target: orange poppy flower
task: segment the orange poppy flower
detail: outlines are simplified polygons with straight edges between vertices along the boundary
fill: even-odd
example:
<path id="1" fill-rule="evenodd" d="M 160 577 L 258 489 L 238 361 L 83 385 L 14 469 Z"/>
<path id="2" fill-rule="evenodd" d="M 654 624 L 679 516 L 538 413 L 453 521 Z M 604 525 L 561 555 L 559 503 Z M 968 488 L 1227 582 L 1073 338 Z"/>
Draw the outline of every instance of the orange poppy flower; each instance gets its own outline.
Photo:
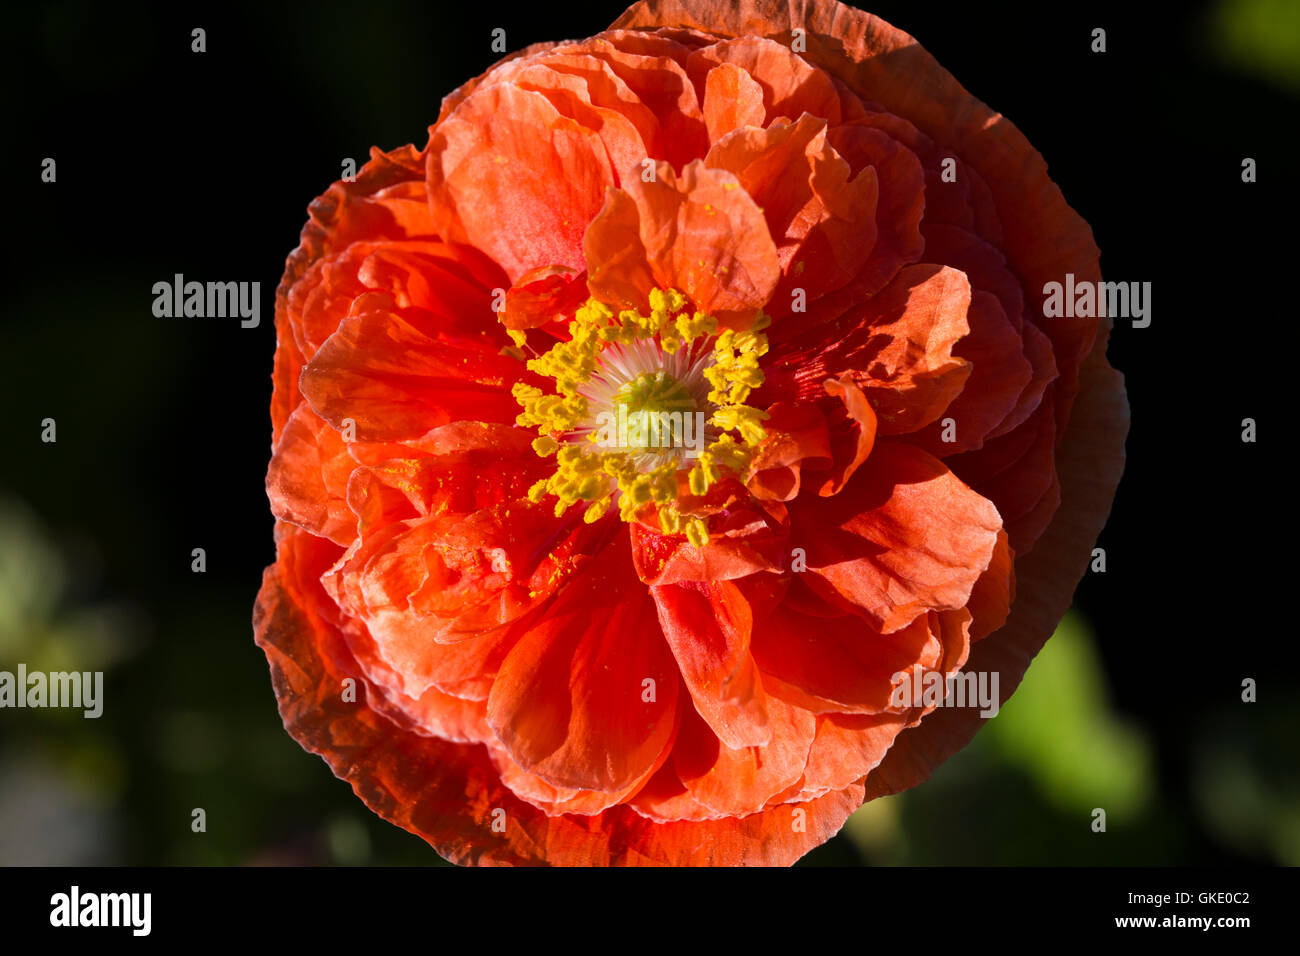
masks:
<path id="1" fill-rule="evenodd" d="M 424 149 L 375 150 L 354 182 L 336 183 L 316 202 L 278 291 L 269 499 L 276 518 L 277 562 L 267 570 L 254 617 L 287 728 L 379 813 L 459 863 L 788 864 L 833 835 L 863 800 L 916 785 L 975 733 L 978 709 L 898 703 L 898 675 L 997 672 L 1005 699 L 1070 602 L 1119 480 L 1128 415 L 1120 376 L 1105 361 L 1107 320 L 1043 317 L 1036 290 L 1070 272 L 1078 282 L 1099 280 L 1098 249 L 1023 135 L 969 94 L 910 37 L 874 17 L 829 0 L 646 0 L 591 40 L 528 47 L 447 97 Z"/>

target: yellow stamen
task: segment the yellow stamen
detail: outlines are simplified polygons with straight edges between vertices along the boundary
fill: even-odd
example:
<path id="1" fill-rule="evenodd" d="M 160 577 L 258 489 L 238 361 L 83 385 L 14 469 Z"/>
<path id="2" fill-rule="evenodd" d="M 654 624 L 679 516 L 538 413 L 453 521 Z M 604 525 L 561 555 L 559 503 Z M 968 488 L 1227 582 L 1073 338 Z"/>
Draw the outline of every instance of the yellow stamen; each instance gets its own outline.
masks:
<path id="1" fill-rule="evenodd" d="M 556 497 L 556 516 L 579 502 L 589 503 L 582 516 L 589 523 L 602 519 L 617 496 L 620 519 L 633 522 L 648 505 L 656 509 L 660 526 L 667 534 L 684 534 L 692 545 L 702 547 L 709 539 L 706 519 L 677 511 L 679 464 L 671 459 L 642 472 L 628 450 L 602 451 L 567 436 L 589 417 L 588 401 L 579 391 L 600 369 L 600 354 L 606 346 L 657 339 L 660 349 L 670 354 L 699 339 L 713 338 L 712 363 L 702 372 L 712 388 L 707 400 L 715 406 L 709 423 L 722 433 L 697 457 L 686 478 L 691 495 L 702 496 L 729 471 L 744 481 L 756 448 L 764 438 L 765 413 L 743 403 L 765 380 L 758 361 L 768 350 L 766 338 L 761 332 L 771 320 L 761 313 L 748 331 L 721 330 L 715 316 L 687 309 L 688 299 L 675 289 L 654 289 L 649 293 L 650 315 L 629 308 L 616 314 L 607 305 L 592 298 L 577 310 L 568 328 L 570 338 L 526 363 L 529 370 L 555 381 L 554 395 L 520 382 L 511 391 L 523 410 L 515 419 L 519 425 L 538 429 L 532 448 L 542 457 L 555 455 L 556 471 L 530 488 L 527 498 L 538 504 L 547 493 Z M 524 332 L 508 332 L 516 346 L 524 345 Z M 675 383 L 652 383 L 669 395 Z"/>

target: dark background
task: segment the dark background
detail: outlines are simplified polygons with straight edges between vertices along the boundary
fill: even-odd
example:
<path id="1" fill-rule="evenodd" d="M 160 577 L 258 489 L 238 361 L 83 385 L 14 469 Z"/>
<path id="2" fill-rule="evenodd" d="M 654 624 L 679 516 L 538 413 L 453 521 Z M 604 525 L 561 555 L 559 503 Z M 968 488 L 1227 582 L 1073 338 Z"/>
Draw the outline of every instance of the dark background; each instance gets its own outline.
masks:
<path id="1" fill-rule="evenodd" d="M 5 441 L 0 486 L 0 668 L 106 670 L 105 716 L 53 710 L 0 711 L 0 863 L 440 863 L 424 842 L 379 820 L 283 731 L 249 617 L 262 570 L 275 557 L 263 480 L 269 455 L 274 289 L 314 197 L 340 176 L 342 159 L 425 139 L 443 96 L 496 61 L 489 34 L 503 26 L 510 48 L 598 33 L 624 6 L 441 4 L 374 1 L 352 5 L 47 3 L 6 13 L 4 195 L 7 215 L 0 396 Z M 1067 199 L 1093 227 L 1107 279 L 1153 282 L 1152 326 L 1115 329 L 1109 356 L 1126 377 L 1133 414 L 1127 470 L 1101 543 L 1109 570 L 1085 577 L 1072 613 L 1001 715 L 924 787 L 869 805 L 805 863 L 1177 864 L 1300 863 L 1300 778 L 1297 774 L 1292 486 L 1293 468 L 1278 452 L 1292 419 L 1294 299 L 1296 123 L 1300 86 L 1300 5 L 1284 0 L 1231 0 L 1170 5 L 1093 3 L 1073 6 L 878 2 L 869 9 L 918 38 L 970 91 L 1013 120 L 1045 157 Z M 261 281 L 262 322 L 154 318 L 152 285 L 179 272 L 198 280 Z M 1108 833 L 1090 831 L 1092 807 L 1108 807 Z M 1241 442 L 1242 418 L 1258 420 L 1259 443 Z M 1243 678 L 1259 682 L 1259 703 L 1240 702 Z M 1092 28 L 1107 29 L 1107 53 L 1090 53 Z M 1256 158 L 1259 182 L 1242 184 L 1241 160 Z M 57 159 L 57 183 L 40 182 L 43 158 Z M 190 572 L 194 547 L 207 549 L 207 573 Z M 207 810 L 207 833 L 190 831 L 193 807 Z M 191 53 L 192 28 L 207 30 L 207 52 Z M 57 420 L 57 444 L 39 440 L 45 417 Z"/>

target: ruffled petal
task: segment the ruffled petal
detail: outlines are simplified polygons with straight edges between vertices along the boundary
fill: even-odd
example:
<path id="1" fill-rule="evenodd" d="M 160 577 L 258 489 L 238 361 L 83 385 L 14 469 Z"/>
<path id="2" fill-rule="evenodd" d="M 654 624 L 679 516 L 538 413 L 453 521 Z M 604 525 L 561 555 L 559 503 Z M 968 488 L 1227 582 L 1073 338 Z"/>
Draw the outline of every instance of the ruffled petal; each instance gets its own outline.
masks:
<path id="1" fill-rule="evenodd" d="M 842 118 L 839 94 L 831 78 L 824 72 L 813 67 L 783 44 L 755 36 L 743 36 L 710 44 L 693 53 L 688 66 L 697 76 L 721 64 L 734 64 L 758 80 L 762 89 L 766 115 L 762 125 L 769 125 L 780 120 L 794 121 L 806 113 L 823 118 L 832 124 L 838 124 Z"/>
<path id="2" fill-rule="evenodd" d="M 989 564 L 1002 524 L 995 507 L 956 478 L 941 462 L 926 453 L 901 443 L 878 443 L 869 462 L 837 496 L 822 498 L 805 497 L 791 503 L 792 528 L 809 532 L 791 538 L 791 544 L 806 549 L 809 586 L 842 608 L 859 613 L 876 629 L 887 634 L 902 627 L 925 611 L 964 608 L 976 580 Z"/>
<path id="3" fill-rule="evenodd" d="M 749 322 L 768 300 L 781 275 L 777 250 L 760 210 L 732 173 L 705 167 L 697 161 L 687 165 L 679 178 L 669 164 L 660 162 L 650 183 L 636 177 L 623 185 L 635 205 L 638 240 L 654 286 L 677 288 L 689 297 L 697 309 L 734 323 Z M 623 245 L 631 238 L 630 208 L 619 200 L 613 200 L 591 225 L 586 241 L 589 282 L 593 295 L 613 305 L 645 308 L 650 285 L 636 290 L 631 298 L 623 263 L 637 254 Z M 645 271 L 634 265 L 634 272 L 644 280 Z"/>
<path id="4" fill-rule="evenodd" d="M 624 790 L 654 764 L 673 738 L 680 676 L 659 626 L 652 599 L 631 572 L 631 557 L 624 532 L 575 572 L 543 615 L 524 634 L 503 663 L 488 697 L 488 721 L 512 758 L 527 771 L 563 788 L 609 791 Z"/>
<path id="5" fill-rule="evenodd" d="M 660 767 L 670 754 L 666 748 L 657 760 L 623 790 L 611 791 L 573 789 L 555 786 L 544 779 L 523 769 L 514 761 L 503 747 L 491 743 L 489 750 L 502 781 L 515 795 L 552 816 L 560 814 L 597 815 L 625 801 L 644 786 L 646 782 Z"/>
<path id="6" fill-rule="evenodd" d="M 448 427 L 463 434 L 465 447 L 431 456 L 415 460 L 394 460 L 356 470 L 348 491 L 349 506 L 358 517 L 361 536 L 323 580 L 338 605 L 367 626 L 385 660 L 403 677 L 405 692 L 416 695 L 434 683 L 451 693 L 460 692 L 440 682 L 439 671 L 452 656 L 438 645 L 493 637 L 540 606 L 565 581 L 575 555 L 591 545 L 599 530 L 526 501 L 526 490 L 547 468 L 532 452 L 523 433 L 505 426 Z"/>
<path id="7" fill-rule="evenodd" d="M 970 363 L 972 368 L 963 390 L 946 408 L 941 419 L 907 437 L 910 442 L 941 458 L 980 448 L 991 434 L 1011 413 L 1033 376 L 1033 366 L 1021 352 L 1022 339 L 1005 315 L 996 297 L 987 292 L 975 291 L 966 318 L 972 331 L 953 346 L 953 355 Z"/>
<path id="8" fill-rule="evenodd" d="M 528 271 L 506 291 L 501 320 L 506 329 L 525 330 L 551 324 L 560 328 L 587 297 L 586 275 L 563 266 L 548 266 Z"/>
<path id="9" fill-rule="evenodd" d="M 273 376 L 272 418 L 273 440 L 277 440 L 291 413 L 302 400 L 297 388 L 297 375 L 314 350 L 295 344 L 301 337 L 298 309 L 292 304 L 296 285 L 323 261 L 358 241 L 402 240 L 417 237 L 431 237 L 435 234 L 424 185 L 424 155 L 409 145 L 387 154 L 372 147 L 369 161 L 358 170 L 354 182 L 336 182 L 309 206 L 309 219 L 301 233 L 299 246 L 288 257 L 284 274 L 276 290 L 276 333 L 279 344 Z"/>
<path id="10" fill-rule="evenodd" d="M 513 422 L 519 411 L 509 389 L 522 373 L 523 363 L 500 352 L 506 340 L 503 330 L 498 339 L 485 335 L 478 341 L 441 332 L 435 314 L 420 308 L 400 308 L 389 294 L 371 292 L 356 299 L 348 316 L 303 370 L 299 386 L 315 412 L 340 431 L 350 423 L 361 440 L 398 440 L 422 434 L 432 428 L 459 420 Z"/>
<path id="11" fill-rule="evenodd" d="M 665 585 L 687 582 L 722 581 L 745 577 L 758 572 L 779 570 L 783 567 L 788 529 L 783 507 L 770 505 L 767 510 L 758 509 L 746 502 L 735 501 L 712 522 L 709 542 L 702 546 L 692 545 L 684 535 L 668 535 L 639 523 L 632 526 L 631 535 L 633 559 L 638 576 L 647 585 Z"/>
<path id="12" fill-rule="evenodd" d="M 731 748 L 721 742 L 698 713 L 689 706 L 684 706 L 680 729 L 671 759 L 674 772 L 695 802 L 715 813 L 733 817 L 746 814 L 796 783 L 802 775 L 815 732 L 815 717 L 808 711 L 769 695 L 765 707 L 770 724 L 771 740 L 767 746 Z"/>
<path id="13" fill-rule="evenodd" d="M 1014 555 L 1010 547 L 1006 529 L 1000 531 L 989 566 L 980 576 L 972 590 L 966 609 L 973 615 L 970 630 L 971 643 L 981 640 L 1002 627 L 1008 618 L 1015 599 L 1016 587 L 1014 567 Z"/>
<path id="14" fill-rule="evenodd" d="M 923 259 L 925 245 L 919 227 L 929 199 L 921 163 L 912 150 L 882 131 L 864 126 L 847 125 L 832 128 L 828 133 L 828 141 L 849 163 L 854 176 L 860 175 L 867 169 L 873 170 L 878 184 L 879 199 L 875 213 L 876 237 L 869 257 L 855 276 L 855 284 L 864 294 L 873 294 L 886 286 L 904 266 L 921 261 L 947 262 L 937 257 Z"/>
<path id="15" fill-rule="evenodd" d="M 301 566 L 301 553 L 289 540 L 295 535 L 338 552 L 337 546 L 294 530 L 280 535 L 280 558 L 266 573 L 253 620 L 257 641 L 267 656 L 284 726 L 303 747 L 322 756 L 337 776 L 348 781 L 365 804 L 385 819 L 422 837 L 447 859 L 461 864 L 572 865 L 787 865 L 833 836 L 864 797 L 861 782 L 806 802 L 778 807 L 736 818 L 658 824 L 624 805 L 597 816 L 551 815 L 514 795 L 504 784 L 485 749 L 404 729 L 359 701 L 342 700 L 341 682 L 358 671 L 334 620 L 320 609 L 323 592 L 310 590 L 311 570 Z M 328 564 L 328 554 L 310 565 Z"/>
<path id="16" fill-rule="evenodd" d="M 685 67 L 691 52 L 689 48 L 666 37 L 647 37 L 643 34 L 608 31 L 592 44 L 592 54 L 601 58 L 655 118 L 658 135 L 645 155 L 665 159 L 679 172 L 691 160 L 701 158 L 707 150 L 708 135 L 700 100 L 703 93 L 689 76 Z"/>
<path id="17" fill-rule="evenodd" d="M 503 82 L 480 87 L 431 130 L 428 166 L 428 191 L 438 233 L 448 240 L 475 246 L 499 264 L 512 282 L 532 269 L 553 264 L 583 270 L 582 236 L 603 202 L 606 188 L 618 184 L 618 177 L 599 133 L 562 114 L 544 95 Z"/>
<path id="18" fill-rule="evenodd" d="M 966 316 L 970 301 L 970 287 L 962 272 L 931 264 L 905 267 L 883 291 L 828 321 L 820 322 L 800 334 L 777 337 L 767 359 L 767 379 L 757 398 L 796 395 L 808 401 L 821 397 L 824 381 L 849 376 L 862 390 L 875 411 L 880 435 L 907 434 L 935 421 L 962 390 L 971 372 L 971 363 L 953 354 L 954 345 L 970 332 Z"/>
<path id="19" fill-rule="evenodd" d="M 807 600 L 803 607 L 789 601 L 754 627 L 753 654 L 765 679 L 771 679 L 773 693 L 818 713 L 876 714 L 894 711 L 890 703 L 897 674 L 914 668 L 935 669 L 942 661 L 942 643 L 932 631 L 928 616 L 923 614 L 891 634 L 882 634 L 857 615 L 836 612 Z"/>
<path id="20" fill-rule="evenodd" d="M 771 500 L 788 501 L 800 494 L 805 464 L 813 469 L 829 467 L 832 459 L 831 439 L 825 415 L 815 403 L 778 402 L 767 409 L 768 419 L 764 422 L 765 438 L 752 464 L 752 473 L 747 487 L 758 497 Z"/>
<path id="21" fill-rule="evenodd" d="M 816 731 L 803 778 L 800 783 L 801 791 L 825 793 L 847 787 L 869 775 L 879 764 L 898 735 L 904 728 L 904 718 L 896 714 L 852 714 L 833 713 L 818 715 Z"/>
<path id="22" fill-rule="evenodd" d="M 713 583 L 689 583 L 652 587 L 650 591 L 658 610 L 660 624 L 697 712 L 723 744 L 728 748 L 765 747 L 772 738 L 761 680 L 749 649 L 754 615 L 739 587 L 728 581 Z"/>
<path id="23" fill-rule="evenodd" d="M 1056 462 L 1056 414 L 1051 402 L 1044 402 L 1023 428 L 989 441 L 979 450 L 951 457 L 944 461 L 960 478 L 996 505 L 1010 536 L 1010 545 L 1018 555 L 1028 552 L 1051 517 L 1055 507 L 1039 509 L 1040 504 L 1052 498 L 1059 490 Z"/>
<path id="24" fill-rule="evenodd" d="M 703 111 L 710 142 L 715 142 L 734 130 L 747 126 L 761 127 L 766 115 L 762 86 L 747 72 L 731 63 L 723 63 L 710 70 L 706 78 Z"/>
<path id="25" fill-rule="evenodd" d="M 874 169 L 868 168 L 851 179 L 849 166 L 826 142 L 826 121 L 804 113 L 794 124 L 781 122 L 764 129 L 753 127 L 738 129 L 713 145 L 704 161 L 708 167 L 731 171 L 761 209 L 777 246 L 783 274 L 782 282 L 773 293 L 773 312 L 783 314 L 794 300 L 794 289 L 813 290 L 814 295 L 836 290 L 857 276 L 872 253 L 875 244 L 878 185 Z"/>
<path id="26" fill-rule="evenodd" d="M 874 447 L 879 425 L 875 411 L 861 388 L 855 384 L 852 377 L 846 374 L 839 380 L 827 380 L 823 386 L 827 394 L 842 401 L 842 409 L 836 408 L 830 415 L 829 431 L 832 461 L 818 494 L 825 496 L 838 493 L 868 457 Z"/>
<path id="27" fill-rule="evenodd" d="M 266 480 L 266 488 L 272 512 L 278 519 L 289 522 L 344 546 L 349 545 L 356 535 L 356 517 L 347 506 L 347 484 L 358 463 L 348 454 L 346 445 L 339 434 L 304 404 L 292 413 L 275 447 Z"/>

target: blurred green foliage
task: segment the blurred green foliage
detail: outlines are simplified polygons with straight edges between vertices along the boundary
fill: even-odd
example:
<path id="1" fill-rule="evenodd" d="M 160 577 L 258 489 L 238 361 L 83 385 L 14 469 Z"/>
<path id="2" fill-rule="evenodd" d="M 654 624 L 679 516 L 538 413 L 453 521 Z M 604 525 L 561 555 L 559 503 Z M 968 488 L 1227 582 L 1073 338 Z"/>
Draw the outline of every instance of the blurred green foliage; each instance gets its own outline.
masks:
<path id="1" fill-rule="evenodd" d="M 1232 69 L 1295 93 L 1300 93 L 1300 4 L 1292 0 L 1217 0 L 1205 21 L 1205 43 L 1215 56 Z"/>

